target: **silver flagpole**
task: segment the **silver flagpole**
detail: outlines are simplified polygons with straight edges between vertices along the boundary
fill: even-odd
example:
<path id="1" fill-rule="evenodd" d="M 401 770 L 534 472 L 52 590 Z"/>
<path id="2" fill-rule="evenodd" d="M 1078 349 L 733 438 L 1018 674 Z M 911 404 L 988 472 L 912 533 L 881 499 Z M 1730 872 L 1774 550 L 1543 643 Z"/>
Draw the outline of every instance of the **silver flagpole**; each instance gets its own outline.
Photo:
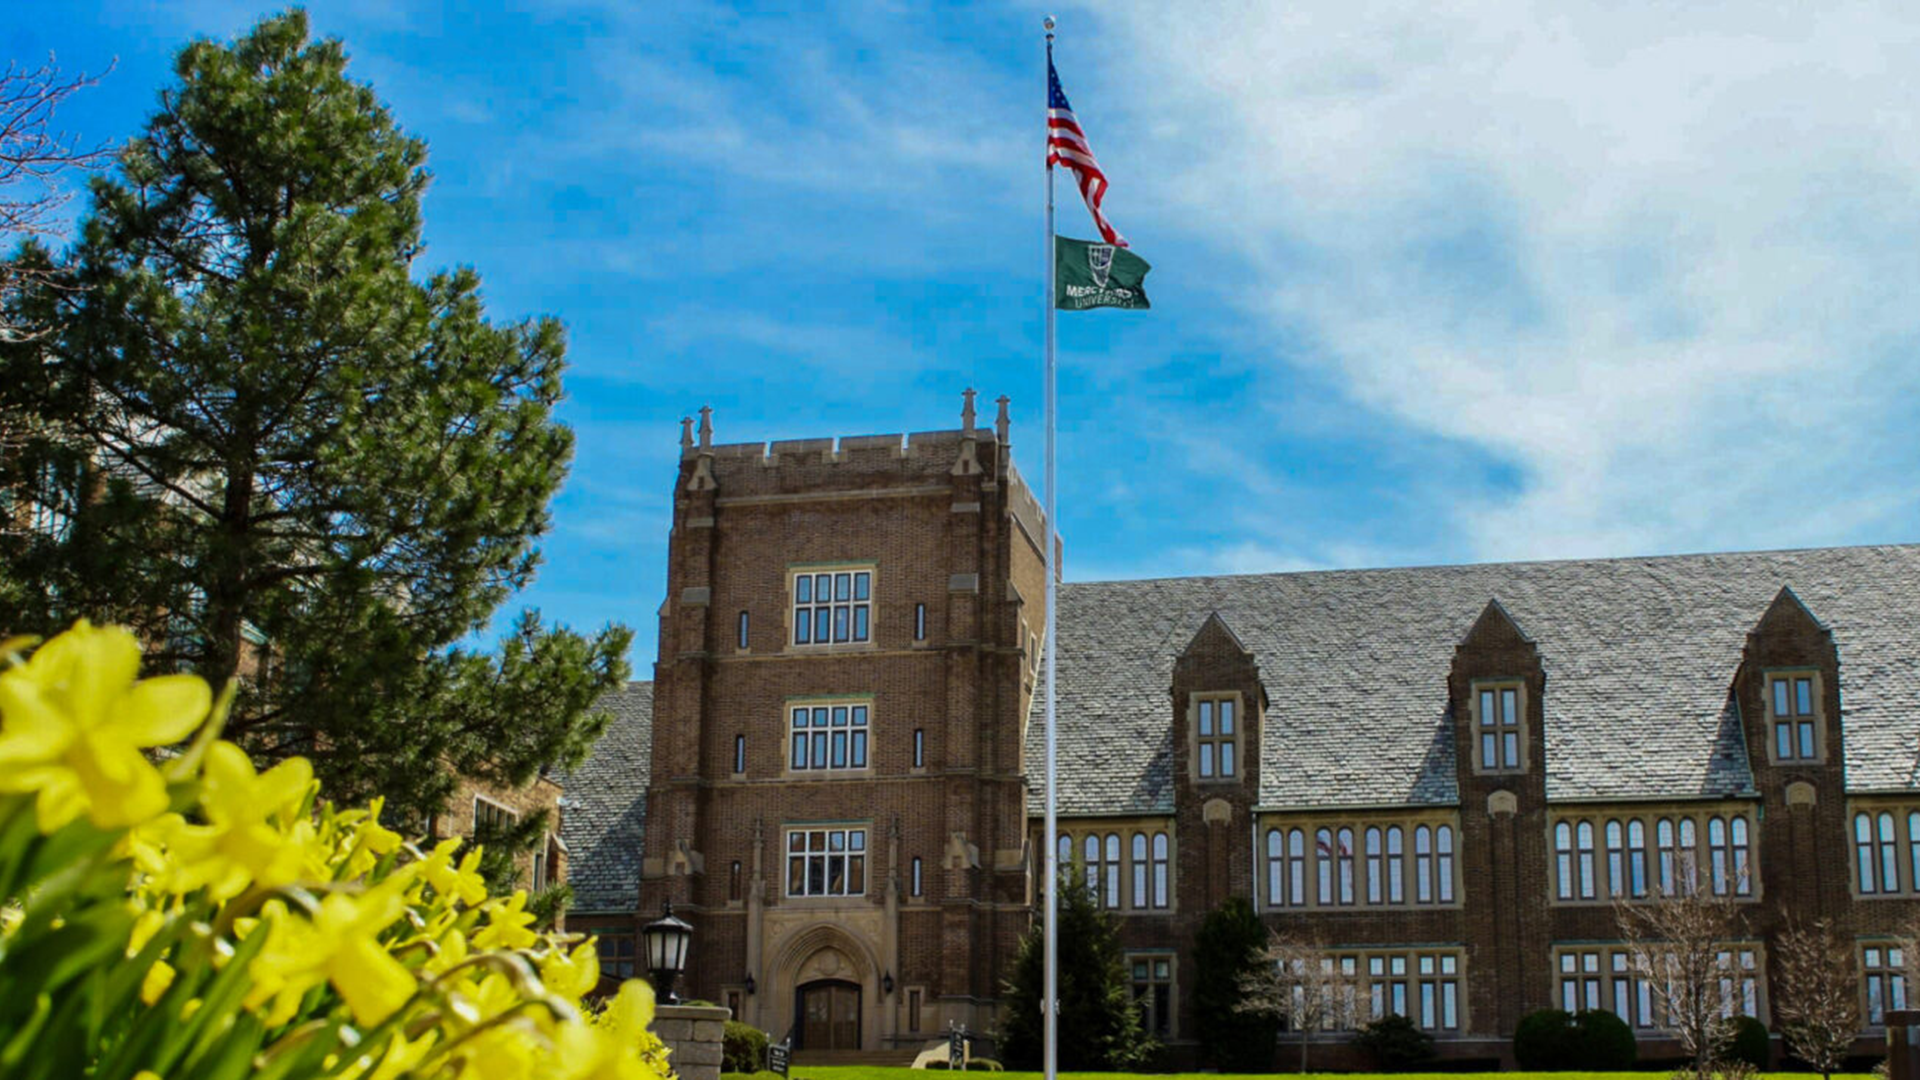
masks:
<path id="1" fill-rule="evenodd" d="M 1055 274 L 1054 174 L 1050 145 L 1046 170 L 1046 259 L 1044 412 L 1045 432 L 1045 542 L 1044 559 L 1046 620 L 1045 637 L 1045 797 L 1044 834 L 1046 875 L 1044 923 L 1043 1066 L 1045 1080 L 1056 1080 L 1059 1014 L 1057 936 L 1059 866 L 1057 837 L 1056 652 L 1057 601 L 1056 532 L 1057 477 L 1055 444 L 1057 423 Z M 1044 21 L 1049 80 L 1048 91 L 1050 117 L 1052 54 L 1055 20 L 1049 15 Z"/>

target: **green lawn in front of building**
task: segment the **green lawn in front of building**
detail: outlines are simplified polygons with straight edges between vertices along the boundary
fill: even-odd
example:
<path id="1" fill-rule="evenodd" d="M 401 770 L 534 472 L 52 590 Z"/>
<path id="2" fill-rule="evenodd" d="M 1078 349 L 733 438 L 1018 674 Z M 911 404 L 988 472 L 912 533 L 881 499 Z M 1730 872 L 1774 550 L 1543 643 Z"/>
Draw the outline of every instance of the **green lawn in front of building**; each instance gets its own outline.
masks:
<path id="1" fill-rule="evenodd" d="M 1361 1074 L 1309 1072 L 1306 1080 L 1525 1080 L 1659 1080 L 1669 1074 L 1662 1072 L 1436 1073 Z M 931 1080 L 944 1072 L 880 1067 L 850 1066 L 796 1066 L 792 1071 L 792 1080 Z M 1157 1080 L 1278 1080 L 1302 1075 L 1290 1071 L 1268 1074 L 1243 1075 L 1208 1073 L 1181 1074 L 1061 1073 L 1076 1080 L 1137 1080 L 1149 1074 Z M 986 1080 L 1041 1080 L 1041 1072 L 973 1072 L 966 1075 Z M 1762 1074 L 1766 1080 L 1819 1080 L 1819 1074 L 1778 1072 Z M 1870 1074 L 1834 1074 L 1834 1080 L 1873 1080 Z"/>

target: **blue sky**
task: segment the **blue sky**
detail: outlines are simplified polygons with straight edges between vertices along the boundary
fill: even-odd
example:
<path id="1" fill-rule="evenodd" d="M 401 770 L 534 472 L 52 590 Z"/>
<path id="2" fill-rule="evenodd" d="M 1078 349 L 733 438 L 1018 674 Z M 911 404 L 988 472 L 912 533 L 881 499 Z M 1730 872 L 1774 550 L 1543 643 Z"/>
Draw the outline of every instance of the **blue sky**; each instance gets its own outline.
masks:
<path id="1" fill-rule="evenodd" d="M 1061 5 L 1060 73 L 1112 182 L 1106 210 L 1152 264 L 1153 312 L 1062 314 L 1062 517 L 1069 579 L 1911 541 L 1920 522 L 1920 137 L 1920 17 L 1906 4 L 1573 3 L 1187 4 L 1109 0 Z M 515 602 L 582 629 L 617 620 L 635 627 L 637 676 L 653 657 L 679 417 L 711 403 L 722 442 L 953 427 L 963 387 L 1013 398 L 1017 458 L 1039 474 L 1043 74 L 1037 6 L 880 3 L 778 7 L 554 0 L 496 5 L 313 4 L 316 31 L 345 39 L 352 67 L 431 148 L 425 269 L 463 262 L 479 268 L 495 318 L 557 314 L 571 332 L 568 421 L 579 442 L 537 583 Z M 79 71 L 119 66 L 60 117 L 84 141 L 133 135 L 169 78 L 171 55 L 192 36 L 232 37 L 270 8 L 238 3 L 27 3 L 0 11 L 5 56 Z M 1091 235 L 1084 211 L 1062 183 L 1062 231 Z"/>

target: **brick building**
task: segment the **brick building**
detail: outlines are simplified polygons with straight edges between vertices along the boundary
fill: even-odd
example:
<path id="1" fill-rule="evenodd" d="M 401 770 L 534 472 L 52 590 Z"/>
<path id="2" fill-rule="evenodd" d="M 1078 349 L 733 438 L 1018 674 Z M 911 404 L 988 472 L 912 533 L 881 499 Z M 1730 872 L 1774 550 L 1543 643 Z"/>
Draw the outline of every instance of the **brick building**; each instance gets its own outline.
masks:
<path id="1" fill-rule="evenodd" d="M 1904 999 L 1904 966 L 1890 936 L 1920 910 L 1920 546 L 1081 583 L 1059 589 L 1060 851 L 1115 914 L 1150 1024 L 1175 1046 L 1190 1045 L 1189 948 L 1198 920 L 1229 896 L 1248 896 L 1271 926 L 1316 934 L 1364 984 L 1365 1010 L 1409 1015 L 1455 1058 L 1503 1055 L 1520 1015 L 1547 1006 L 1609 1008 L 1658 1042 L 1650 993 L 1625 961 L 1612 903 L 1654 895 L 1685 875 L 1737 901 L 1748 930 L 1728 944 L 1743 1009 L 1770 1021 L 1770 948 L 1788 916 L 1831 918 L 1854 942 L 1868 1020 Z M 656 677 L 611 698 L 616 723 L 566 789 L 576 928 L 601 931 L 610 967 L 631 963 L 634 931 L 667 901 L 696 927 L 690 990 L 806 1047 L 881 1049 L 918 1044 L 953 1021 L 988 1030 L 1010 956 L 1033 915 L 1042 852 L 1038 645 L 1044 624 L 1041 513 L 1011 460 L 1005 398 L 992 429 L 977 427 L 969 392 L 959 431 L 715 446 L 708 417 L 683 431 Z"/>

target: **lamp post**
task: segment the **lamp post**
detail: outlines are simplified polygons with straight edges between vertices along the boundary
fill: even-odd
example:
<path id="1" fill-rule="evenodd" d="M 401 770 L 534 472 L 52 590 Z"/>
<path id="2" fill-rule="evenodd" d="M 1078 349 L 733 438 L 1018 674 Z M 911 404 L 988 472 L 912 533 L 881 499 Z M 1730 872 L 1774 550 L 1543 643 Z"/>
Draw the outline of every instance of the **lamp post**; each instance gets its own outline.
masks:
<path id="1" fill-rule="evenodd" d="M 692 926 L 672 914 L 670 900 L 663 903 L 663 914 L 661 918 L 646 925 L 642 930 L 650 973 L 658 1000 L 666 1004 L 677 1004 L 679 1000 L 673 990 L 674 981 L 684 970 L 687 951 L 692 935 Z"/>

